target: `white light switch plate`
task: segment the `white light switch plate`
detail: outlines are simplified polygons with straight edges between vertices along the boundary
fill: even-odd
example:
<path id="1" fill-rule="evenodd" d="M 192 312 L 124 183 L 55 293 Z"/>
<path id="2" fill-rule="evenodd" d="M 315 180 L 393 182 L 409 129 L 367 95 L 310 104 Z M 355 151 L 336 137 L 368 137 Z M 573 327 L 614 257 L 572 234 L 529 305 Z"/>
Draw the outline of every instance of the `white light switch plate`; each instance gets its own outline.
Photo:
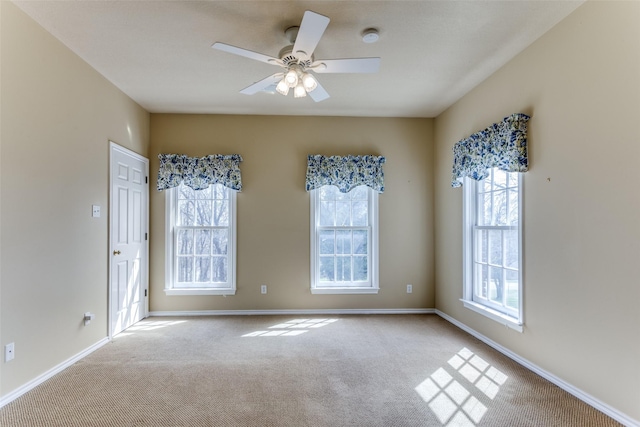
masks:
<path id="1" fill-rule="evenodd" d="M 92 217 L 100 217 L 100 206 L 98 205 L 92 205 Z"/>
<path id="2" fill-rule="evenodd" d="M 5 346 L 5 362 L 8 362 L 14 359 L 15 355 L 15 345 L 14 343 L 10 343 L 6 345 Z"/>

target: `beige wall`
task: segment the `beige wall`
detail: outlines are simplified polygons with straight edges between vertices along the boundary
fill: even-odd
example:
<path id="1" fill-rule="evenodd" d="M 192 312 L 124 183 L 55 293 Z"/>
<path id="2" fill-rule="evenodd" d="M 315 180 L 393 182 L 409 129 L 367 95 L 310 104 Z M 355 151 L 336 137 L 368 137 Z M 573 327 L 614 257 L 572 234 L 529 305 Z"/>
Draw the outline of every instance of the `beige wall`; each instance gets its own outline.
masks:
<path id="1" fill-rule="evenodd" d="M 110 139 L 142 154 L 147 154 L 149 115 L 11 3 L 2 1 L 1 26 L 1 150 L 0 274 L 1 280 L 0 347 L 14 341 L 16 348 L 16 359 L 8 363 L 0 362 L 0 398 L 107 336 L 108 163 Z M 86 328 L 82 322 L 84 311 L 93 311 L 97 318 Z M 91 204 L 102 206 L 102 217 L 91 218 Z"/>
<path id="2" fill-rule="evenodd" d="M 640 287 L 638 264 L 640 260 L 640 194 L 636 164 L 640 156 L 640 2 L 588 2 L 474 90 L 436 119 L 435 203 L 436 231 L 436 307 L 442 311 L 580 389 L 640 421 Z M 459 300 L 462 295 L 462 190 L 449 188 L 453 143 L 515 112 L 525 112 L 532 116 L 529 127 L 530 167 L 524 178 L 524 334 L 517 333 L 464 308 Z"/>
<path id="3" fill-rule="evenodd" d="M 178 153 L 195 156 L 238 153 L 245 159 L 241 164 L 243 191 L 238 194 L 238 219 L 237 294 L 233 296 L 166 296 L 163 290 L 165 285 L 164 217 L 165 193 L 151 189 L 151 277 L 150 311 L 295 309 L 346 308 L 433 308 L 434 301 L 432 176 L 433 172 L 432 119 L 397 119 L 326 117 L 220 116 L 151 114 L 151 175 L 157 174 L 159 153 Z M 330 155 L 369 154 L 386 156 L 385 173 L 385 192 L 379 196 L 380 221 L 380 291 L 378 295 L 311 295 L 309 287 L 309 195 L 304 188 L 307 154 Z M 268 284 L 268 295 L 260 295 L 260 284 Z M 413 284 L 413 294 L 406 294 L 407 283 Z M 154 175 L 150 182 L 154 189 L 156 184 Z"/>

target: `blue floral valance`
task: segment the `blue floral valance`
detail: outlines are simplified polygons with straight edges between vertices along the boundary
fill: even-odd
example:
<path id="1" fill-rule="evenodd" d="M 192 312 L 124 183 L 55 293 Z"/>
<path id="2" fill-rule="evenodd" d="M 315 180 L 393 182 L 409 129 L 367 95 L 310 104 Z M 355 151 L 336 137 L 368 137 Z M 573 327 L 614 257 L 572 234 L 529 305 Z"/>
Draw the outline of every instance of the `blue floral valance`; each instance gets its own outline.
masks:
<path id="1" fill-rule="evenodd" d="M 211 184 L 221 184 L 233 190 L 242 191 L 241 173 L 239 167 L 242 157 L 236 154 L 230 155 L 211 155 L 200 158 L 190 157 L 178 154 L 159 154 L 160 164 L 158 174 L 157 187 L 159 191 L 179 186 L 182 182 L 195 190 L 207 189 Z"/>
<path id="2" fill-rule="evenodd" d="M 308 191 L 319 188 L 325 185 L 332 185 L 337 187 L 342 193 L 346 193 L 358 186 L 362 185 L 366 185 L 381 193 L 384 192 L 384 180 L 383 165 L 386 161 L 385 157 L 368 155 L 360 156 L 335 156 L 309 155 L 306 176 L 306 190 Z"/>
<path id="3" fill-rule="evenodd" d="M 499 122 L 456 143 L 453 148 L 454 154 L 454 160 L 452 172 L 452 187 L 460 187 L 465 176 L 478 180 L 486 178 L 489 174 L 489 169 L 496 167 L 507 172 L 526 172 L 528 168 L 527 143 L 527 124 L 530 117 L 521 113 L 509 115 L 508 117 Z"/>

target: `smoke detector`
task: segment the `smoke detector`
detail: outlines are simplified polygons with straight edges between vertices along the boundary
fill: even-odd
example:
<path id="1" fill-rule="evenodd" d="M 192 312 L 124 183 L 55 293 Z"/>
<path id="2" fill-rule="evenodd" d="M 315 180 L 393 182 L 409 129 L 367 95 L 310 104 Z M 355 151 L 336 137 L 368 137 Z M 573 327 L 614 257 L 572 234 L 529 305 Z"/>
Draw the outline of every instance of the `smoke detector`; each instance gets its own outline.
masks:
<path id="1" fill-rule="evenodd" d="M 362 38 L 363 42 L 368 43 L 373 43 L 377 42 L 379 38 L 379 34 L 377 29 L 373 28 L 367 28 L 369 29 L 365 29 L 362 33 Z"/>

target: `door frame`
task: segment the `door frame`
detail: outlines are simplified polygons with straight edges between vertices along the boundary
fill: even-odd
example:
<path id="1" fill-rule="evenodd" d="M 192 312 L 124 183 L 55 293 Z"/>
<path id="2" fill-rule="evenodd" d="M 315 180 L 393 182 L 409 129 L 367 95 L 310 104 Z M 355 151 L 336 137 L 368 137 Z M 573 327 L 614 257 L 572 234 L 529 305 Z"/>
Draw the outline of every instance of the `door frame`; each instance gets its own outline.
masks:
<path id="1" fill-rule="evenodd" d="M 112 316 L 112 268 L 114 232 L 113 221 L 114 216 L 113 209 L 113 197 L 114 179 L 112 166 L 115 151 L 133 158 L 144 163 L 146 183 L 145 190 L 145 200 L 144 205 L 146 213 L 143 218 L 144 222 L 143 228 L 147 237 L 145 240 L 146 251 L 141 263 L 141 279 L 142 285 L 140 288 L 141 293 L 140 297 L 144 300 L 142 318 L 147 318 L 149 311 L 149 237 L 149 188 L 148 184 L 149 170 L 149 159 L 133 151 L 122 146 L 109 139 L 109 215 L 108 228 L 109 240 L 108 263 L 108 291 L 107 295 L 108 331 L 108 337 L 111 341 L 113 337 Z"/>

